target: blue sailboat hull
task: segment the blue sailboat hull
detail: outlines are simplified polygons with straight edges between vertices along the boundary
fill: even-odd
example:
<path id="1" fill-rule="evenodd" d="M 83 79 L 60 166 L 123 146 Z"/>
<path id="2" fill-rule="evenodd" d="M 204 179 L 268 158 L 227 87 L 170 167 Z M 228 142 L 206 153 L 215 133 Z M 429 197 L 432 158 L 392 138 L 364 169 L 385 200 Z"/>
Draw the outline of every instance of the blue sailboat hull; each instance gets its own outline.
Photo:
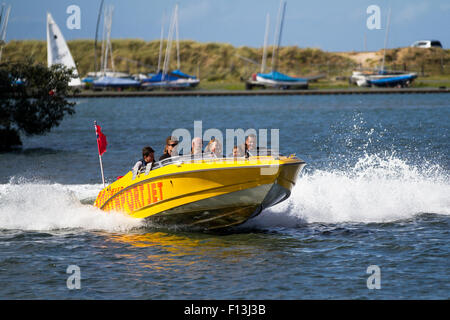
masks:
<path id="1" fill-rule="evenodd" d="M 266 74 L 259 73 L 256 75 L 267 80 L 271 80 L 277 82 L 283 82 L 283 83 L 287 82 L 292 83 L 307 83 L 307 79 L 303 78 L 299 78 L 293 77 L 288 76 L 279 72 L 274 71 Z"/>
<path id="2" fill-rule="evenodd" d="M 176 70 L 163 75 L 162 71 L 158 73 L 149 78 L 142 80 L 142 86 L 146 88 L 165 88 L 169 89 L 178 88 L 191 88 L 196 86 L 199 84 L 199 80 L 195 77 L 182 73 L 180 70 Z"/>
<path id="3" fill-rule="evenodd" d="M 308 89 L 308 78 L 303 78 L 291 77 L 276 71 L 265 74 L 261 73 L 255 74 L 251 80 L 247 81 L 246 86 L 247 89 L 251 89 L 253 87 L 268 87 L 282 89 Z"/>
<path id="4" fill-rule="evenodd" d="M 93 86 L 96 88 L 103 88 L 112 87 L 116 88 L 133 87 L 138 87 L 142 84 L 140 82 L 132 79 L 124 78 L 109 77 L 105 76 L 93 81 Z"/>
<path id="5" fill-rule="evenodd" d="M 386 87 L 392 87 L 400 85 L 403 86 L 411 83 L 418 76 L 415 74 L 408 74 L 406 75 L 396 75 L 389 77 L 385 77 L 377 79 L 368 79 L 367 81 L 370 85 Z"/>

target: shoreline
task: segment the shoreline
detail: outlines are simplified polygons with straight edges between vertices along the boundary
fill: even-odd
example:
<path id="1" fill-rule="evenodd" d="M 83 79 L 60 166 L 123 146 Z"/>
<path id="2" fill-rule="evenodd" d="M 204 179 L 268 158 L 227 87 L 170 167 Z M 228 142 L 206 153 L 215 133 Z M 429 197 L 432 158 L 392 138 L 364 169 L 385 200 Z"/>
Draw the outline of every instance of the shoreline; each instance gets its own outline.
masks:
<path id="1" fill-rule="evenodd" d="M 445 93 L 450 93 L 450 88 L 369 88 L 365 89 L 316 89 L 294 90 L 178 90 L 166 91 L 162 90 L 148 91 L 95 91 L 87 90 L 71 96 L 77 98 L 118 97 L 168 97 L 207 96 L 253 96 L 276 95 L 339 95 L 362 94 L 422 94 Z"/>

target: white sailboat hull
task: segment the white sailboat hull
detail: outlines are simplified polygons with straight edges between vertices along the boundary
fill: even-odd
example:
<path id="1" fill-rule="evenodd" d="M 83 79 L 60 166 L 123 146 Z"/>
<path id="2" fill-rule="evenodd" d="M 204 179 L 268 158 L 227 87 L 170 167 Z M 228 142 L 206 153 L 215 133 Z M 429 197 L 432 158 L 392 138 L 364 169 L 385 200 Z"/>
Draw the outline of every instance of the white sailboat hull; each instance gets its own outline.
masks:
<path id="1" fill-rule="evenodd" d="M 300 81 L 296 82 L 290 81 L 282 81 L 278 80 L 268 79 L 258 76 L 257 75 L 256 80 L 257 82 L 263 85 L 274 87 L 286 86 L 295 87 L 303 87 L 308 85 L 307 81 Z"/>
<path id="2" fill-rule="evenodd" d="M 358 71 L 354 71 L 351 78 L 351 82 L 356 83 L 359 87 L 382 86 L 386 87 L 393 86 L 406 86 L 410 85 L 413 80 L 417 77 L 417 73 L 407 73 L 399 72 L 382 74 L 370 73 L 365 73 Z"/>

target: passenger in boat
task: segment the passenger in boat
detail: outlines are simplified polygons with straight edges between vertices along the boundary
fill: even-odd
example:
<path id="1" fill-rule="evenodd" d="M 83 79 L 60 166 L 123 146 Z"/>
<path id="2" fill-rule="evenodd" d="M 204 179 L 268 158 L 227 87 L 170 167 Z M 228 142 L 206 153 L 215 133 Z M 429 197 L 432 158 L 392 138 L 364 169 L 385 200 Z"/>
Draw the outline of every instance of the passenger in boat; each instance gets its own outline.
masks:
<path id="1" fill-rule="evenodd" d="M 238 157 L 239 155 L 239 151 L 237 146 L 234 146 L 233 149 L 232 156 L 234 157 Z"/>
<path id="2" fill-rule="evenodd" d="M 140 171 L 145 169 L 147 165 L 153 166 L 155 162 L 154 157 L 154 151 L 151 147 L 147 146 L 143 148 L 142 153 L 142 159 L 138 161 L 137 161 L 132 170 L 135 172 L 140 172 Z M 151 167 L 150 170 L 152 169 Z"/>
<path id="3" fill-rule="evenodd" d="M 257 138 L 255 134 L 250 134 L 246 139 L 244 144 L 239 146 L 238 148 L 238 152 L 239 156 L 244 156 L 247 158 L 252 155 L 256 155 L 257 153 Z"/>
<path id="4" fill-rule="evenodd" d="M 203 151 L 202 153 L 203 146 L 203 142 L 202 138 L 198 137 L 196 137 L 192 140 L 191 149 L 191 154 L 195 156 L 200 155 L 202 155 Z"/>
<path id="5" fill-rule="evenodd" d="M 235 158 L 240 156 L 239 151 L 239 150 L 238 146 L 235 145 L 232 150 L 232 153 L 229 154 L 228 157 L 233 157 Z"/>
<path id="6" fill-rule="evenodd" d="M 222 149 L 222 147 L 219 141 L 213 137 L 212 137 L 210 141 L 206 147 L 204 151 L 205 154 L 211 155 L 218 158 L 223 156 Z"/>
<path id="7" fill-rule="evenodd" d="M 223 156 L 222 147 L 219 141 L 217 140 L 215 140 L 212 144 L 210 150 L 211 150 L 211 154 L 218 158 L 224 157 Z"/>
<path id="8" fill-rule="evenodd" d="M 176 147 L 178 143 L 178 139 L 176 137 L 170 136 L 166 138 L 166 144 L 165 146 L 163 155 L 159 158 L 159 161 L 169 158 L 176 155 Z"/>
<path id="9" fill-rule="evenodd" d="M 207 146 L 205 147 L 204 152 L 205 153 L 209 153 L 210 151 L 211 146 L 214 141 L 215 141 L 215 137 L 214 136 L 212 137 L 211 138 Z"/>

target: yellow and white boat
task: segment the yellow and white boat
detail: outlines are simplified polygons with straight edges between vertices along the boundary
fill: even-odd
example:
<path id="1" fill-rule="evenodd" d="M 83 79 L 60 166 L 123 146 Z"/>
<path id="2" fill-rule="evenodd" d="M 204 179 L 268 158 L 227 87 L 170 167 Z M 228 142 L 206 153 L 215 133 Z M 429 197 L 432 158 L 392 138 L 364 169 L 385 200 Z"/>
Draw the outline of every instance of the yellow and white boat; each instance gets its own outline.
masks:
<path id="1" fill-rule="evenodd" d="M 138 173 L 130 171 L 124 176 L 100 191 L 94 205 L 105 211 L 117 211 L 124 212 L 135 218 L 144 218 L 154 223 L 164 225 L 168 224 L 193 227 L 203 229 L 218 229 L 238 225 L 259 214 L 262 210 L 285 200 L 289 197 L 301 169 L 305 166 L 305 162 L 293 155 L 288 157 L 275 155 L 245 157 L 234 157 L 224 158 L 206 157 L 194 158 L 190 156 L 173 157 L 156 163 L 151 170 Z"/>

